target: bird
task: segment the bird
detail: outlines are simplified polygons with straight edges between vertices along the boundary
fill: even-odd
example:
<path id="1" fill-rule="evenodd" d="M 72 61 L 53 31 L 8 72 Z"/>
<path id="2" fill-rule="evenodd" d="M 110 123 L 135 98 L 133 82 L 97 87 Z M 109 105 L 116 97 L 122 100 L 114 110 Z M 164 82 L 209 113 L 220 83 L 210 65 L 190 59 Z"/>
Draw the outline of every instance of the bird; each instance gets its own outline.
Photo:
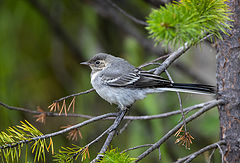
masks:
<path id="1" fill-rule="evenodd" d="M 160 93 L 166 91 L 171 91 L 192 93 L 203 94 L 214 94 L 215 92 L 214 86 L 201 84 L 174 83 L 169 80 L 162 77 L 151 72 L 142 70 L 134 66 L 124 59 L 119 57 L 104 53 L 99 53 L 95 55 L 88 61 L 80 63 L 80 64 L 89 66 L 91 69 L 91 83 L 98 95 L 111 104 L 115 104 L 122 110 L 130 108 L 134 103 L 135 101 L 143 99 L 149 94 L 156 93 Z"/>

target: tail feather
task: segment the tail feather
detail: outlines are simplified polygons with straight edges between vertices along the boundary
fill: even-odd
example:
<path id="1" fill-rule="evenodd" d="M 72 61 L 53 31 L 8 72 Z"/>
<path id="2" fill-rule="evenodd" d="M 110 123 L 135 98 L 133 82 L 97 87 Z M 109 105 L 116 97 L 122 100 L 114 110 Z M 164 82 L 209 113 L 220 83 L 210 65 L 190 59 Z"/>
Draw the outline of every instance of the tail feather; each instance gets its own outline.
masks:
<path id="1" fill-rule="evenodd" d="M 215 92 L 215 88 L 214 86 L 199 84 L 186 84 L 176 83 L 172 83 L 171 89 L 172 88 L 179 90 L 177 91 L 183 92 L 187 92 L 200 93 L 215 94 L 216 90 Z"/>

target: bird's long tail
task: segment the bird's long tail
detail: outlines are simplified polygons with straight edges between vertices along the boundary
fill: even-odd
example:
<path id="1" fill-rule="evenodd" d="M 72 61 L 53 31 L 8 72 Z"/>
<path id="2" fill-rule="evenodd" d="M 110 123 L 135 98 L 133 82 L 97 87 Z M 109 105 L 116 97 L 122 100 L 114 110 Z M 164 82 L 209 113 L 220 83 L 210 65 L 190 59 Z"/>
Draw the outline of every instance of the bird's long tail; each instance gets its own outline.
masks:
<path id="1" fill-rule="evenodd" d="M 173 83 L 167 88 L 161 88 L 161 90 L 170 91 L 186 92 L 188 93 L 205 94 L 214 94 L 216 93 L 215 88 L 214 86 L 199 84 L 187 84 L 177 83 Z"/>

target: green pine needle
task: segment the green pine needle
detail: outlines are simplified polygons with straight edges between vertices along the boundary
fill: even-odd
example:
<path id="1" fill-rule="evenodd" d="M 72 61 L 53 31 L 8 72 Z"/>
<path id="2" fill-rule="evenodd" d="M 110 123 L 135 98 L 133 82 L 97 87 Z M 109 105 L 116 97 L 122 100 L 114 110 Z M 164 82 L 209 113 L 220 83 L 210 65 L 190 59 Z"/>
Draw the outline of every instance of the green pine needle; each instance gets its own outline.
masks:
<path id="1" fill-rule="evenodd" d="M 52 160 L 60 163 L 72 163 L 75 159 L 76 161 L 81 154 L 82 156 L 81 161 L 82 161 L 86 160 L 87 156 L 90 157 L 89 154 L 88 147 L 81 147 L 73 144 L 73 147 L 61 147 L 61 148 L 58 153 L 53 156 L 56 159 Z"/>
<path id="2" fill-rule="evenodd" d="M 176 2 L 168 4 L 164 7 L 160 7 L 160 9 L 153 9 L 148 18 L 147 19 L 148 26 L 146 28 L 149 32 L 151 38 L 155 40 L 156 44 L 161 43 L 166 46 L 170 44 L 175 47 L 178 46 L 183 46 L 186 41 L 190 44 L 195 44 L 208 33 L 208 34 L 212 34 L 221 39 L 221 32 L 227 34 L 226 30 L 231 27 L 227 22 L 231 21 L 229 18 L 230 12 L 228 6 L 224 3 L 227 0 L 181 0 L 180 2 Z"/>
<path id="3" fill-rule="evenodd" d="M 48 152 L 48 147 L 45 139 L 39 139 L 35 141 L 31 141 L 33 138 L 44 135 L 42 133 L 27 121 L 23 122 L 21 120 L 21 125 L 17 125 L 16 127 L 10 127 L 4 131 L 0 132 L 0 156 L 3 162 L 17 162 L 21 155 L 21 150 L 26 141 L 31 142 L 33 142 L 31 147 L 32 151 L 35 155 L 34 160 L 34 162 L 38 161 L 39 162 L 41 160 L 45 162 L 45 153 L 46 149 Z M 25 156 L 27 159 L 27 149 L 26 152 Z M 53 150 L 53 145 L 51 142 L 51 146 Z"/>
<path id="4" fill-rule="evenodd" d="M 113 149 L 106 151 L 103 157 L 100 161 L 100 163 L 132 163 L 137 159 L 129 157 L 129 155 L 125 153 L 120 153 L 118 148 L 114 148 L 116 149 Z"/>

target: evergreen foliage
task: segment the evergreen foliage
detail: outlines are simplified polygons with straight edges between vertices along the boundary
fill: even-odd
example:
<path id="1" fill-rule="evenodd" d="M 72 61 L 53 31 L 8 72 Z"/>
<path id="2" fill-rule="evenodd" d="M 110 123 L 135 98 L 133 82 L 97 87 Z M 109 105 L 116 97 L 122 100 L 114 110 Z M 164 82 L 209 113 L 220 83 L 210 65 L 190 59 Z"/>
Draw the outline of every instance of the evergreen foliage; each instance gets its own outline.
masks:
<path id="1" fill-rule="evenodd" d="M 33 140 L 31 139 L 44 135 L 26 120 L 24 121 L 26 122 L 21 122 L 21 125 L 17 125 L 16 127 L 9 127 L 6 131 L 2 131 L 0 134 L 0 155 L 2 162 L 14 162 L 18 161 L 18 160 L 21 155 L 21 149 L 25 143 L 33 142 L 31 146 L 31 152 L 35 154 L 34 158 L 34 162 L 39 161 L 41 160 L 45 162 L 45 151 L 49 151 L 50 146 L 53 152 L 53 145 L 52 140 L 50 137 L 50 142 L 48 146 L 47 143 L 45 139 L 39 139 Z M 27 161 L 27 153 L 28 155 L 27 148 L 29 147 L 26 147 L 26 152 L 25 156 L 26 156 L 25 160 Z"/>
<path id="2" fill-rule="evenodd" d="M 118 148 L 114 148 L 116 149 L 112 149 L 107 151 L 106 152 L 103 157 L 101 161 L 99 162 L 104 163 L 132 163 L 137 159 L 129 157 L 129 155 L 125 153 L 120 153 Z"/>
<path id="3" fill-rule="evenodd" d="M 88 152 L 88 147 L 80 147 L 76 145 L 73 144 L 73 147 L 60 147 L 63 148 L 58 151 L 60 152 L 53 156 L 55 157 L 54 161 L 62 163 L 68 162 L 66 163 L 72 163 L 75 159 L 76 161 L 81 154 L 82 156 L 81 161 L 84 161 L 87 157 L 87 155 L 89 159 L 90 158 L 89 151 Z"/>
<path id="4" fill-rule="evenodd" d="M 158 9 L 153 9 L 148 18 L 147 22 L 149 26 L 145 28 L 149 31 L 150 37 L 155 39 L 156 44 L 161 42 L 165 46 L 169 44 L 173 46 L 182 46 L 186 41 L 190 44 L 194 44 L 196 43 L 207 34 L 213 34 L 219 38 L 221 38 L 221 32 L 226 33 L 226 29 L 230 29 L 230 25 L 226 22 L 231 20 L 228 17 L 230 13 L 228 6 L 224 3 L 227 0 L 181 0 L 180 2 L 176 2 L 166 5 L 166 7 L 161 7 Z"/>

